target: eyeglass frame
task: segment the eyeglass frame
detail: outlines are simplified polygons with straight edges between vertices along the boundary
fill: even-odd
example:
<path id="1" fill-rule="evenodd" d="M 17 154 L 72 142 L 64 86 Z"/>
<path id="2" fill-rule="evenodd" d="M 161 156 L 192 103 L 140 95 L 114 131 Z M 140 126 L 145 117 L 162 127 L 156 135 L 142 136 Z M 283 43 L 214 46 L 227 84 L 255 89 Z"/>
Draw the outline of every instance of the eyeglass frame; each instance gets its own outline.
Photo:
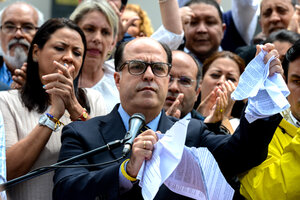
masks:
<path id="1" fill-rule="evenodd" d="M 187 88 L 192 86 L 193 82 L 197 81 L 193 79 L 191 79 L 191 78 L 186 76 L 174 77 L 171 75 L 170 74 L 169 85 L 175 80 L 178 81 L 179 85 L 183 85 L 182 86 Z M 179 80 L 182 78 L 186 78 L 190 80 L 192 82 L 188 85 L 181 84 Z M 173 81 L 170 80 L 173 79 Z"/>
<path id="2" fill-rule="evenodd" d="M 23 30 L 24 26 L 27 26 L 25 25 L 24 24 L 20 26 L 16 26 L 16 25 L 12 23 L 13 24 L 5 24 L 4 22 L 4 24 L 0 26 L 0 29 L 3 31 L 3 26 L 7 26 L 11 25 L 9 26 L 14 26 L 15 31 L 11 32 L 6 32 L 6 33 L 4 32 L 6 34 L 14 34 L 19 30 L 24 34 L 31 34 L 31 33 L 24 31 Z M 29 25 L 30 24 L 30 27 L 32 25 L 32 28 L 34 29 L 31 29 L 36 31 L 36 30 L 40 28 L 33 25 L 34 24 L 29 23 L 29 24 L 26 25 Z"/>
<path id="3" fill-rule="evenodd" d="M 168 76 L 172 66 L 173 65 L 169 63 L 159 62 L 147 62 L 140 60 L 128 60 L 126 61 L 122 64 L 120 66 L 117 71 L 117 72 L 121 72 L 119 71 L 123 70 L 124 66 L 129 64 L 131 62 L 140 62 L 146 65 L 145 69 L 140 73 L 138 74 L 134 74 L 129 70 L 129 66 L 128 68 L 128 72 L 132 75 L 138 76 L 144 74 L 150 65 L 150 67 L 152 72 L 155 76 L 160 77 L 166 77 Z M 154 74 L 153 67 L 154 64 L 166 64 L 168 66 L 168 70 L 166 75 L 164 76 L 158 76 L 155 72 Z"/>

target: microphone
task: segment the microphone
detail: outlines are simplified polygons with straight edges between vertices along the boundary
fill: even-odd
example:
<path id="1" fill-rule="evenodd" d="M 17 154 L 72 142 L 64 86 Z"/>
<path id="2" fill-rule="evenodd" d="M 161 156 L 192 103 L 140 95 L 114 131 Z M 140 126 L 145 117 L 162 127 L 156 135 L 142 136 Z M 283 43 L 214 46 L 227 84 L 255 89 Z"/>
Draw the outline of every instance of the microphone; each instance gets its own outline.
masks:
<path id="1" fill-rule="evenodd" d="M 125 139 L 129 138 L 125 143 L 123 151 L 123 155 L 127 155 L 131 149 L 131 148 L 133 141 L 137 135 L 139 131 L 145 123 L 145 118 L 143 114 L 139 113 L 136 113 L 132 115 L 129 120 L 129 129 L 127 133 L 126 134 Z"/>

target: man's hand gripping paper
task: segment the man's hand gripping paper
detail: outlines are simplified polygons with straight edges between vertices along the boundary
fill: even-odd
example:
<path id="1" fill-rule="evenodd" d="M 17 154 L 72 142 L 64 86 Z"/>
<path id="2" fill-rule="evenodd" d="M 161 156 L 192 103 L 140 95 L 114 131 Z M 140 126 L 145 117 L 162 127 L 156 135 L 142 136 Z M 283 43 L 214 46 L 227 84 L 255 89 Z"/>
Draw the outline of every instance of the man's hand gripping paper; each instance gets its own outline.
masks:
<path id="1" fill-rule="evenodd" d="M 278 58 L 278 53 L 273 44 L 267 44 L 265 45 L 257 46 L 257 54 L 255 58 L 249 63 L 240 78 L 239 83 L 235 91 L 231 95 L 232 99 L 237 100 L 242 100 L 248 98 L 248 104 L 245 111 L 245 116 L 247 120 L 251 123 L 257 119 L 262 118 L 268 117 L 275 114 L 287 109 L 290 106 L 286 98 L 290 93 L 282 77 L 283 71 L 280 60 Z"/>
<path id="2" fill-rule="evenodd" d="M 142 189 L 142 194 L 144 199 L 153 199 L 158 191 L 160 187 L 163 183 L 171 174 L 175 169 L 179 163 L 181 159 L 184 147 L 185 140 L 186 136 L 187 127 L 189 122 L 188 120 L 180 120 L 173 125 L 171 129 L 167 131 L 164 135 L 157 133 L 159 140 L 154 146 L 154 150 L 151 159 L 143 163 L 137 176 L 140 181 L 139 184 Z"/>
<path id="3" fill-rule="evenodd" d="M 159 139 L 157 143 L 154 146 L 154 150 L 151 159 L 144 162 L 137 176 L 140 181 L 139 184 L 142 189 L 142 193 L 144 200 L 153 199 L 157 193 L 161 185 L 164 184 L 172 191 L 181 195 L 196 199 L 206 200 L 218 197 L 217 199 L 232 199 L 234 191 L 226 181 L 220 170 L 216 161 L 207 148 L 189 148 L 184 146 L 189 120 L 184 119 L 177 122 L 164 134 L 157 134 Z"/>

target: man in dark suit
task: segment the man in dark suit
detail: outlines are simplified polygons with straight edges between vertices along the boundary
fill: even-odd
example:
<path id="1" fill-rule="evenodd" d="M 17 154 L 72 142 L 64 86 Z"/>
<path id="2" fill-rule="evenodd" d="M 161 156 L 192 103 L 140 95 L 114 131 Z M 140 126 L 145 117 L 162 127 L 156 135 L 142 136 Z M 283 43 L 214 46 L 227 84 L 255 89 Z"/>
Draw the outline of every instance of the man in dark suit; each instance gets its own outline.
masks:
<path id="1" fill-rule="evenodd" d="M 186 117 L 187 119 L 194 118 L 199 119 L 203 121 L 204 117 L 193 108 L 196 101 L 200 92 L 200 82 L 202 78 L 202 69 L 197 60 L 193 56 L 182 51 L 176 50 L 178 51 L 172 51 L 172 67 L 169 75 L 170 77 L 168 90 L 167 97 L 164 104 L 164 108 L 167 115 L 176 117 L 181 119 Z"/>
<path id="2" fill-rule="evenodd" d="M 149 129 L 137 136 L 133 143 L 130 159 L 102 166 L 70 168 L 61 168 L 55 171 L 54 182 L 53 199 L 142 199 L 141 190 L 136 179 L 139 170 L 144 160 L 150 160 L 155 143 L 158 141 L 155 131 L 166 132 L 174 123 L 175 119 L 166 116 L 162 108 L 167 95 L 169 79 L 168 75 L 171 65 L 172 59 L 170 50 L 164 45 L 152 39 L 143 37 L 135 39 L 118 47 L 115 56 L 116 73 L 114 74 L 115 82 L 120 93 L 121 104 L 117 105 L 109 115 L 94 118 L 84 122 L 74 122 L 64 128 L 62 136 L 62 145 L 59 160 L 63 160 L 96 148 L 114 140 L 123 139 L 128 128 L 128 119 L 135 113 L 144 113 L 145 121 Z M 188 128 L 185 146 L 207 147 L 213 154 L 225 176 L 229 179 L 237 174 L 249 169 L 263 161 L 266 157 L 268 145 L 277 126 L 282 118 L 278 114 L 265 119 L 261 119 L 249 124 L 245 118 L 241 118 L 241 126 L 233 136 L 225 135 L 217 135 L 209 130 L 200 120 L 191 119 Z M 122 156 L 122 146 L 73 163 L 77 165 L 101 163 L 114 160 Z M 184 199 L 185 197 L 175 194 L 162 185 L 155 199 Z M 271 70 L 270 74 L 283 69 L 276 64 Z M 272 57 L 272 51 L 267 55 Z"/>

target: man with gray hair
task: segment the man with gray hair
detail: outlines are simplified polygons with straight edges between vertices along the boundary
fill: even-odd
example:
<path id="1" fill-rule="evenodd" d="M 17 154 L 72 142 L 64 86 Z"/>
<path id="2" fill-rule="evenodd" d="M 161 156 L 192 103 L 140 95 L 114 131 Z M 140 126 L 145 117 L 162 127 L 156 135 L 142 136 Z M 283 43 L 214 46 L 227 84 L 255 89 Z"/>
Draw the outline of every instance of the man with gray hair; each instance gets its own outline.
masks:
<path id="1" fill-rule="evenodd" d="M 0 12 L 0 41 L 1 39 L 0 52 L 1 55 L 0 60 L 0 81 L 10 86 L 14 80 L 18 83 L 18 79 L 15 77 L 12 76 L 19 72 L 14 70 L 21 68 L 23 64 L 27 59 L 27 54 L 32 40 L 39 26 L 43 23 L 44 19 L 43 14 L 37 9 L 31 5 L 27 3 L 23 2 L 16 2 L 4 8 Z"/>

